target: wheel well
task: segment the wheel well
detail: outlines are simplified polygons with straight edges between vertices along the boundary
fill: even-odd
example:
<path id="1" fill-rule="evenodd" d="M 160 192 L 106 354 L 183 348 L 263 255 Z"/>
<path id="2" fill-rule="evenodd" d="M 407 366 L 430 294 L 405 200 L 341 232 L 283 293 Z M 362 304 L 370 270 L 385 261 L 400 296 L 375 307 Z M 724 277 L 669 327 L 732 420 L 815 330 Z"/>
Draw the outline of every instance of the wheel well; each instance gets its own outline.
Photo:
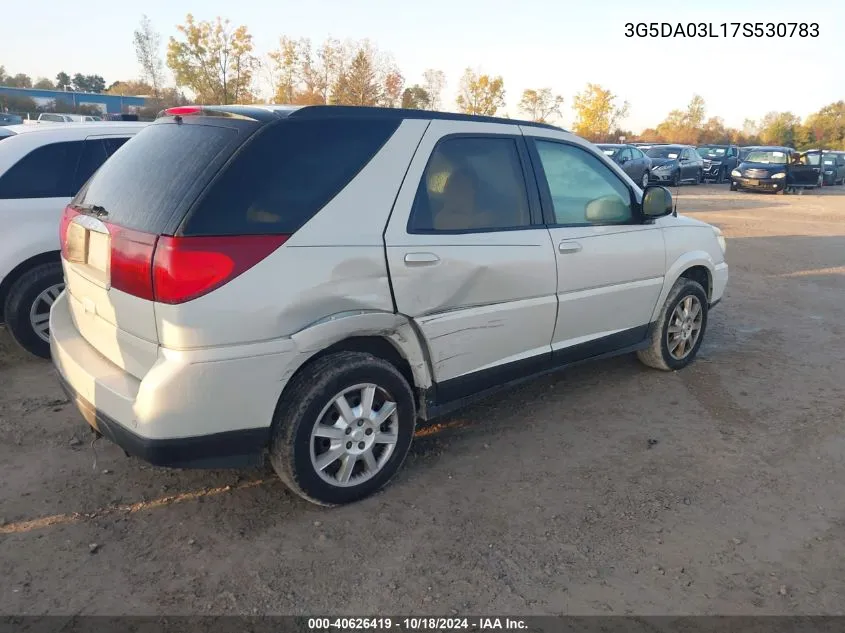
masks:
<path id="1" fill-rule="evenodd" d="M 712 288 L 710 274 L 707 268 L 703 266 L 694 266 L 682 272 L 681 277 L 687 278 L 700 284 L 704 289 L 707 295 L 708 301 L 711 299 Z"/>
<path id="2" fill-rule="evenodd" d="M 398 369 L 411 387 L 416 392 L 416 386 L 411 368 L 409 363 L 388 339 L 378 336 L 359 336 L 348 338 L 333 344 L 311 357 L 296 371 L 294 376 L 316 360 L 330 354 L 343 351 L 362 352 L 371 354 L 389 362 Z"/>
<path id="3" fill-rule="evenodd" d="M 35 256 L 28 259 L 21 263 L 9 272 L 0 283 L 0 323 L 4 322 L 4 310 L 6 298 L 11 287 L 22 275 L 32 268 L 42 264 L 60 261 L 60 251 L 50 251 Z"/>

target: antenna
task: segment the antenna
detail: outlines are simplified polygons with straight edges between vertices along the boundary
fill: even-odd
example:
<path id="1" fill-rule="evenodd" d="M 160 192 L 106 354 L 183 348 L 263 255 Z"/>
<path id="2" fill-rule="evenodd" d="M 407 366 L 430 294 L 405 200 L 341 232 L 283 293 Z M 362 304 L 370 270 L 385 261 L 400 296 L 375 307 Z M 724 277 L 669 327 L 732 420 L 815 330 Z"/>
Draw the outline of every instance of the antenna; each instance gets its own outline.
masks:
<path id="1" fill-rule="evenodd" d="M 672 213 L 673 217 L 677 217 L 678 213 L 677 212 L 677 208 L 681 185 L 680 178 L 676 187 L 676 191 L 673 202 L 674 202 L 674 207 Z"/>

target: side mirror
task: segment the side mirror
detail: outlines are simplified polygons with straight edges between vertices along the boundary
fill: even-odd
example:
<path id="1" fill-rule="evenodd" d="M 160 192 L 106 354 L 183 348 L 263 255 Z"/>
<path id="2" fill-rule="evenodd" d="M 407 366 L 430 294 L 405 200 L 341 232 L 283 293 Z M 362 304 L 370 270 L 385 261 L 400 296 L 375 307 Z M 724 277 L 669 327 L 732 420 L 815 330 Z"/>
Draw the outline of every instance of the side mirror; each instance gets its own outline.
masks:
<path id="1" fill-rule="evenodd" d="M 648 186 L 644 191 L 642 203 L 642 211 L 646 218 L 657 218 L 669 215 L 673 212 L 673 200 L 670 191 L 664 187 L 660 186 Z"/>

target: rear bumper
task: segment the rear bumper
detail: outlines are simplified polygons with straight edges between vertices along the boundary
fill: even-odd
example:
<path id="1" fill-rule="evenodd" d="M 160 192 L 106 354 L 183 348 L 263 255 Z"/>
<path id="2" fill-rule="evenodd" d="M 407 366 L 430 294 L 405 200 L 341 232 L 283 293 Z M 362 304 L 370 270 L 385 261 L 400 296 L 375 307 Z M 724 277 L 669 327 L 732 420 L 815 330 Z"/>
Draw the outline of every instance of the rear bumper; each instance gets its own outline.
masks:
<path id="1" fill-rule="evenodd" d="M 101 411 L 79 395 L 63 375 L 59 372 L 59 381 L 68 397 L 76 406 L 93 431 L 101 435 L 121 448 L 128 454 L 142 459 L 156 466 L 180 468 L 245 468 L 261 464 L 268 439 L 268 428 L 246 429 L 201 436 L 169 439 L 149 439 L 134 433 Z"/>
<path id="2" fill-rule="evenodd" d="M 64 292 L 52 306 L 50 321 L 52 358 L 64 388 L 91 427 L 131 454 L 160 466 L 209 468 L 242 467 L 260 463 L 269 440 L 270 427 L 276 405 L 297 354 L 296 347 L 290 339 L 249 345 L 179 351 L 160 348 L 157 361 L 141 379 L 137 378 L 101 355 L 76 329 L 68 304 L 67 296 Z"/>

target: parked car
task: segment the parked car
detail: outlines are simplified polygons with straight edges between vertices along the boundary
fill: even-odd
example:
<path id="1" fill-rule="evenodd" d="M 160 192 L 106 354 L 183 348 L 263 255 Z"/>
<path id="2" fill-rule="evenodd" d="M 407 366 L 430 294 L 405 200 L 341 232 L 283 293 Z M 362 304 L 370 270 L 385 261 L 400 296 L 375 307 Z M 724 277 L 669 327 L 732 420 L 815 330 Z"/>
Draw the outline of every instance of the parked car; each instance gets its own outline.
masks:
<path id="1" fill-rule="evenodd" d="M 828 151 L 823 154 L 822 159 L 824 170 L 824 185 L 838 185 L 845 184 L 845 152 L 835 151 Z"/>
<path id="2" fill-rule="evenodd" d="M 602 152 L 621 167 L 631 178 L 635 182 L 639 184 L 644 189 L 648 186 L 650 178 L 651 159 L 647 156 L 638 148 L 630 145 L 620 144 L 601 144 L 597 146 L 602 150 Z"/>
<path id="3" fill-rule="evenodd" d="M 80 187 L 105 160 L 130 137 L 142 128 L 143 124 L 74 123 L 39 126 L 20 125 L 1 128 L 14 132 L 0 143 L 0 223 L 4 227 L 0 234 L 0 323 L 4 322 L 15 340 L 26 350 L 41 357 L 49 357 L 49 307 L 63 288 L 57 227 L 64 208 Z"/>
<path id="4" fill-rule="evenodd" d="M 130 113 L 112 113 L 104 115 L 104 120 L 111 121 L 138 121 L 139 119 L 138 114 Z"/>
<path id="5" fill-rule="evenodd" d="M 684 182 L 698 184 L 702 183 L 704 172 L 704 162 L 692 146 L 682 145 L 661 145 L 652 147 L 646 151 L 646 155 L 652 160 L 651 177 L 652 182 L 665 183 L 677 186 Z"/>
<path id="6" fill-rule="evenodd" d="M 788 190 L 817 187 L 821 176 L 821 153 L 817 150 L 806 152 L 797 152 L 790 147 L 772 146 L 760 146 L 750 151 L 736 169 L 731 172 L 731 191 L 744 189 L 758 191 L 770 191 L 774 193 L 784 193 Z"/>
<path id="7" fill-rule="evenodd" d="M 590 142 L 546 124 L 436 112 L 335 106 L 174 107 L 130 141 L 92 177 L 65 211 L 60 229 L 66 290 L 53 304 L 50 321 L 53 360 L 64 388 L 96 432 L 154 464 L 187 468 L 257 465 L 265 454 L 289 488 L 310 501 L 330 505 L 356 501 L 383 486 L 399 469 L 411 444 L 417 419 L 430 420 L 506 386 L 579 361 L 636 350 L 644 364 L 664 370 L 680 370 L 694 359 L 704 336 L 709 309 L 721 299 L 728 277 L 723 238 L 714 226 L 673 214 L 671 193 L 663 187 L 640 188 Z"/>
<path id="8" fill-rule="evenodd" d="M 13 114 L 5 113 L 0 112 L 0 126 L 5 126 L 22 124 L 23 120 L 21 116 Z"/>
<path id="9" fill-rule="evenodd" d="M 696 148 L 697 152 L 702 159 L 704 164 L 704 181 L 712 180 L 719 184 L 723 183 L 730 179 L 730 174 L 737 164 L 739 152 L 739 148 L 734 145 L 719 145 L 709 144 L 707 145 L 701 145 Z"/>

